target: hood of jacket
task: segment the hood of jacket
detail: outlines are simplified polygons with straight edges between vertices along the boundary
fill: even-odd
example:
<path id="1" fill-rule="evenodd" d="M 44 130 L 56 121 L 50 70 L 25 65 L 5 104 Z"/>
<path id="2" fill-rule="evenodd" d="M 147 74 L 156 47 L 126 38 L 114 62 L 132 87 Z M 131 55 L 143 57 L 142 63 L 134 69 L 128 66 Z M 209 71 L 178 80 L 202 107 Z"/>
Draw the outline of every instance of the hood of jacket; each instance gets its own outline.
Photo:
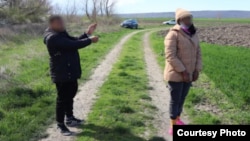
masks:
<path id="1" fill-rule="evenodd" d="M 44 33 L 44 44 L 46 44 L 47 40 L 56 35 L 67 36 L 69 36 L 66 30 L 62 32 L 57 32 L 49 28 L 47 28 Z"/>
<path id="2" fill-rule="evenodd" d="M 45 44 L 46 44 L 48 39 L 57 34 L 58 34 L 58 33 L 49 28 L 47 28 L 44 33 L 44 41 L 43 39 L 44 43 Z"/>

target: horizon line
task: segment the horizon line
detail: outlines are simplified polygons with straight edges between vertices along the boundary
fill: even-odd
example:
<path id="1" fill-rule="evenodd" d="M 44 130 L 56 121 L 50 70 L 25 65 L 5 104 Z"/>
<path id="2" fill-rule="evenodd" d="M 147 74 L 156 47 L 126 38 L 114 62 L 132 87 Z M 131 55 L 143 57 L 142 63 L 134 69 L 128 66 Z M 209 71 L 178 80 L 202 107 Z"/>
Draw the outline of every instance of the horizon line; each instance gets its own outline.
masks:
<path id="1" fill-rule="evenodd" d="M 231 11 L 234 12 L 232 11 L 239 12 L 250 12 L 250 10 L 190 10 L 190 12 L 206 12 L 204 11 L 213 12 L 227 12 Z M 163 12 L 145 12 L 131 13 L 116 13 L 120 15 L 121 14 L 147 14 L 151 13 L 149 14 L 156 13 L 175 13 L 175 11 L 167 11 Z"/>

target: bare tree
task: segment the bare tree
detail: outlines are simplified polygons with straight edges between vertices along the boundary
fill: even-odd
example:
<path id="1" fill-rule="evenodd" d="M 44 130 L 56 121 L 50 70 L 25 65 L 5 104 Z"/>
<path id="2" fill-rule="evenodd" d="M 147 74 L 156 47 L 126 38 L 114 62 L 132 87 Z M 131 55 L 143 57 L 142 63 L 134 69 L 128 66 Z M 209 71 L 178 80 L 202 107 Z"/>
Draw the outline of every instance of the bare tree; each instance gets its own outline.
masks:
<path id="1" fill-rule="evenodd" d="M 68 0 L 67 3 L 67 5 L 65 9 L 66 19 L 70 21 L 71 19 L 72 21 L 72 17 L 73 18 L 77 15 L 78 11 L 78 6 L 77 8 L 76 1 L 74 0 Z"/>
<path id="2" fill-rule="evenodd" d="M 91 18 L 89 10 L 89 0 L 83 0 L 83 10 L 88 19 L 91 20 Z"/>
<path id="3" fill-rule="evenodd" d="M 84 1 L 83 5 L 83 9 L 85 14 L 88 18 L 88 19 L 92 21 L 96 21 L 97 19 L 98 14 L 99 16 L 100 8 L 100 4 L 99 6 L 101 0 L 82 0 Z"/>
<path id="4" fill-rule="evenodd" d="M 93 21 L 97 21 L 97 17 L 100 16 L 104 16 L 111 17 L 113 15 L 116 2 L 116 0 L 83 0 L 84 3 L 83 8 L 85 14 L 88 18 L 89 20 Z"/>
<path id="5" fill-rule="evenodd" d="M 53 6 L 53 10 L 51 12 L 52 14 L 61 15 L 63 14 L 63 11 L 61 7 L 57 4 Z"/>
<path id="6" fill-rule="evenodd" d="M 100 0 L 99 4 L 100 14 L 102 16 L 104 16 L 104 4 L 105 0 Z"/>
<path id="7" fill-rule="evenodd" d="M 0 8 L 4 8 L 7 4 L 8 6 L 8 0 L 0 0 Z"/>
<path id="8" fill-rule="evenodd" d="M 98 5 L 100 0 L 92 0 L 92 4 L 93 8 L 92 9 L 92 13 L 91 18 L 92 16 L 92 21 L 97 21 L 97 17 L 99 13 L 99 7 L 100 9 L 99 5 Z"/>
<path id="9" fill-rule="evenodd" d="M 107 17 L 113 16 L 112 15 L 114 11 L 114 9 L 116 2 L 116 0 L 104 0 L 105 13 Z"/>
<path id="10" fill-rule="evenodd" d="M 23 22 L 28 20 L 33 21 L 38 21 L 48 13 L 51 9 L 51 8 L 50 4 L 48 0 L 0 0 L 0 2 L 1 12 L 0 10 L 1 15 L 5 15 L 5 17 L 9 19 L 6 19 L 12 22 Z"/>

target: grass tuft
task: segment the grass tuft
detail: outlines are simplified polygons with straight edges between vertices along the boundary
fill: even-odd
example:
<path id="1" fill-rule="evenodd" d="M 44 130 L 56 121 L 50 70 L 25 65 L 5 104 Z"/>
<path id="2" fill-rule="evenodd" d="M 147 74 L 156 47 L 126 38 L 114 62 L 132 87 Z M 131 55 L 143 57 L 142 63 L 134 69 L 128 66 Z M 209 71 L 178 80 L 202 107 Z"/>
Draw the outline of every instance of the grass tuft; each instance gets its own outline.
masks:
<path id="1" fill-rule="evenodd" d="M 194 118 L 193 123 L 196 124 L 213 124 L 218 125 L 216 124 L 221 124 L 221 122 L 219 118 L 207 112 L 201 111 L 196 111 L 192 114 L 194 114 L 196 118 Z"/>
<path id="2" fill-rule="evenodd" d="M 129 114 L 130 113 L 134 113 L 135 112 L 131 107 L 123 105 L 119 105 L 121 106 L 118 106 L 120 113 L 125 113 Z"/>
<path id="3" fill-rule="evenodd" d="M 120 135 L 124 135 L 130 133 L 130 130 L 128 128 L 124 127 L 121 125 L 122 126 L 118 126 L 114 127 L 114 132 L 120 134 Z"/>
<path id="4" fill-rule="evenodd" d="M 0 120 L 4 118 L 5 117 L 5 113 L 1 108 L 0 110 Z"/>
<path id="5" fill-rule="evenodd" d="M 145 94 L 143 94 L 139 97 L 144 100 L 152 101 L 152 99 L 149 95 Z"/>

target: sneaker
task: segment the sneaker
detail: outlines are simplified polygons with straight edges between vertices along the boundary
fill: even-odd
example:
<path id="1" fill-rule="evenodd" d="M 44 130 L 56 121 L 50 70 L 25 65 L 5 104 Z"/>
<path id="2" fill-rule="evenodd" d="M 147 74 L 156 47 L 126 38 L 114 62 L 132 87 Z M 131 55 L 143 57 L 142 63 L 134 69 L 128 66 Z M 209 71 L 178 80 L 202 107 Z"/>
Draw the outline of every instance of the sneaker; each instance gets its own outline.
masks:
<path id="1" fill-rule="evenodd" d="M 58 124 L 57 127 L 60 131 L 60 133 L 64 136 L 68 136 L 72 135 L 72 132 L 64 125 L 66 124 Z"/>
<path id="2" fill-rule="evenodd" d="M 186 125 L 182 120 L 178 119 L 176 122 L 176 125 Z"/>
<path id="3" fill-rule="evenodd" d="M 66 125 L 70 127 L 75 127 L 81 125 L 84 121 L 76 118 L 73 116 L 71 117 L 66 119 Z"/>
<path id="4" fill-rule="evenodd" d="M 168 135 L 173 135 L 173 128 L 170 128 L 168 132 L 170 134 Z"/>

